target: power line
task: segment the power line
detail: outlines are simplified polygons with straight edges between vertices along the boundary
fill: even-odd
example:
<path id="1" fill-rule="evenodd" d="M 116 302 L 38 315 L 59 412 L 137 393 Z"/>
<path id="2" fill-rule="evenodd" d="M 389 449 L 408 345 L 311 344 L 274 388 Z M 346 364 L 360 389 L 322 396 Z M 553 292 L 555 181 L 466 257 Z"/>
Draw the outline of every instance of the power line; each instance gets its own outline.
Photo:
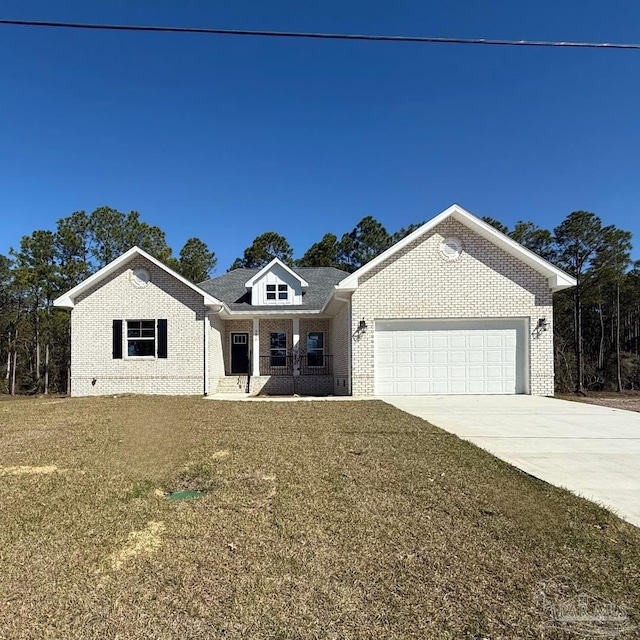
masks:
<path id="1" fill-rule="evenodd" d="M 621 49 L 640 50 L 640 44 L 628 43 L 581 42 L 561 41 L 522 40 L 415 36 L 302 32 L 259 30 L 225 29 L 190 27 L 176 27 L 62 22 L 0 19 L 0 25 L 78 29 L 148 32 L 192 33 L 215 35 L 318 39 L 365 41 L 380 41 L 405 43 L 409 42 L 418 43 L 510 46 L 584 48 L 607 49 Z"/>

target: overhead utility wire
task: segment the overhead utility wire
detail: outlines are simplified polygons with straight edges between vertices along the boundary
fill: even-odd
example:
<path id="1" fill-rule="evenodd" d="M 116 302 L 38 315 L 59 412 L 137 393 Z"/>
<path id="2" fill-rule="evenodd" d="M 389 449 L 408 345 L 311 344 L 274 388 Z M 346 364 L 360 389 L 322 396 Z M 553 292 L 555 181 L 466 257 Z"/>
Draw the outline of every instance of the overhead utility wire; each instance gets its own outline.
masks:
<path id="1" fill-rule="evenodd" d="M 0 19 L 0 25 L 5 25 L 81 29 L 148 32 L 195 33 L 219 35 L 317 39 L 428 43 L 509 46 L 554 47 L 590 48 L 603 49 L 623 49 L 640 50 L 640 44 L 556 41 L 524 40 L 417 36 L 326 33 L 258 30 L 152 26 L 41 21 Z"/>

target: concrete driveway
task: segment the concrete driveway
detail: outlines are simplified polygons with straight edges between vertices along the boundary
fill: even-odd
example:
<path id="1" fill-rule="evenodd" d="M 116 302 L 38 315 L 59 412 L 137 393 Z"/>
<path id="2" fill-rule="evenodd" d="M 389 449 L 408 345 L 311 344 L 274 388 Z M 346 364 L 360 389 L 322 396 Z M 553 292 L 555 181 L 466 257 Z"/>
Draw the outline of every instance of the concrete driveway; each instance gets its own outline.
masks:
<path id="1" fill-rule="evenodd" d="M 424 419 L 479 446 L 531 475 L 600 503 L 635 525 L 640 527 L 640 413 L 548 398 L 518 395 L 514 396 L 396 396 L 379 398 L 393 406 Z"/>

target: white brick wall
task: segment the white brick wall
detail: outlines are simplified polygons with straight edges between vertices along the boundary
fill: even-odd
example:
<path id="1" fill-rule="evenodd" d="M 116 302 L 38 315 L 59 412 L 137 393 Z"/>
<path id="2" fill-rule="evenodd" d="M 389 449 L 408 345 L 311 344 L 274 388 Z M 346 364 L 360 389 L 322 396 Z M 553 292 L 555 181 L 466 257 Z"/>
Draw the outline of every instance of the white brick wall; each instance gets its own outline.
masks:
<path id="1" fill-rule="evenodd" d="M 351 340 L 351 320 L 349 303 L 343 303 L 341 308 L 331 322 L 331 351 L 333 355 L 334 391 L 335 395 L 349 395 L 349 344 Z"/>
<path id="2" fill-rule="evenodd" d="M 201 394 L 204 390 L 204 329 L 203 324 L 205 308 L 201 296 L 144 258 L 136 257 L 90 290 L 79 296 L 72 311 L 71 372 L 71 395 L 76 396 L 130 393 L 155 394 Z M 126 357 L 126 320 L 155 319 L 167 319 L 168 335 L 168 357 L 164 359 L 134 359 Z M 115 318 L 123 321 L 123 359 L 112 359 L 112 322 Z M 131 271 L 138 268 L 146 269 L 150 275 L 150 282 L 145 288 L 137 288 L 130 280 Z"/>
<path id="3" fill-rule="evenodd" d="M 225 323 L 216 314 L 209 314 L 209 345 L 208 350 L 209 372 L 209 393 L 214 394 L 217 389 L 219 379 L 225 376 L 224 354 L 223 343 L 225 336 Z"/>
<path id="4" fill-rule="evenodd" d="M 360 321 L 364 317 L 368 330 L 353 342 L 353 362 L 352 383 L 353 395 L 374 395 L 374 321 L 378 319 L 407 318 L 492 318 L 527 317 L 534 328 L 539 317 L 545 317 L 550 324 L 552 320 L 552 295 L 545 277 L 455 220 L 448 219 L 434 229 L 428 237 L 422 236 L 360 279 L 360 285 L 352 297 L 351 330 L 354 334 Z M 530 337 L 530 392 L 534 395 L 553 395 L 554 388 L 552 327 L 537 338 Z M 464 252 L 459 260 L 447 263 L 439 254 L 439 245 L 443 239 L 452 235 L 464 242 Z"/>

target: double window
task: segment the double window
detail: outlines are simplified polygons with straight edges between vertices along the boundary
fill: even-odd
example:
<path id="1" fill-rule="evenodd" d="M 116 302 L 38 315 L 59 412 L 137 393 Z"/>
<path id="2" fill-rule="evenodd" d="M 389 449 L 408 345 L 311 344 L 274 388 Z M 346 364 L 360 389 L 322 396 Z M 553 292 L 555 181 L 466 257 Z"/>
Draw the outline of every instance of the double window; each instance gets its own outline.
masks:
<path id="1" fill-rule="evenodd" d="M 307 365 L 310 367 L 324 367 L 324 332 L 307 332 Z"/>
<path id="2" fill-rule="evenodd" d="M 288 300 L 288 284 L 266 284 L 266 296 L 267 300 Z"/>
<path id="3" fill-rule="evenodd" d="M 119 359 L 126 357 L 167 358 L 167 319 L 121 320 L 112 321 L 112 345 L 113 349 L 112 358 Z"/>
<path id="4" fill-rule="evenodd" d="M 270 366 L 275 367 L 282 367 L 286 366 L 287 344 L 286 332 L 272 332 L 270 335 Z"/>

